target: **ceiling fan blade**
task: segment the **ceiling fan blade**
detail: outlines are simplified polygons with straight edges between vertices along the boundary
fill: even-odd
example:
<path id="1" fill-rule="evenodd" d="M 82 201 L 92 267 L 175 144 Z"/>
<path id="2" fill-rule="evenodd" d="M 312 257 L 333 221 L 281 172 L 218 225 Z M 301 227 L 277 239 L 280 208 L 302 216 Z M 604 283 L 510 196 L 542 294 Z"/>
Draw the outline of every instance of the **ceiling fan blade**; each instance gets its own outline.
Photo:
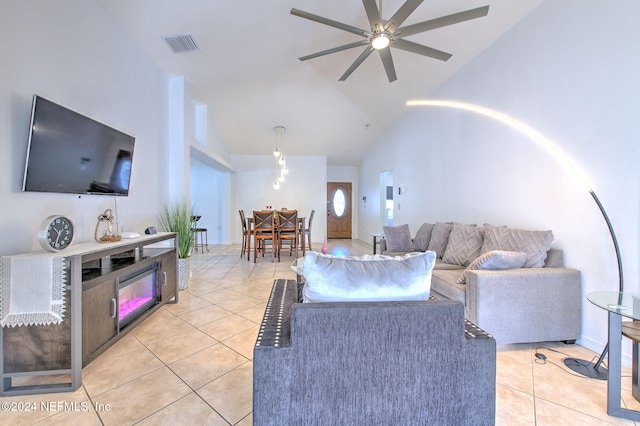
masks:
<path id="1" fill-rule="evenodd" d="M 377 29 L 382 29 L 383 25 L 381 16 L 375 0 L 363 0 L 363 4 L 372 30 L 373 31 Z"/>
<path id="2" fill-rule="evenodd" d="M 393 47 L 413 53 L 419 54 L 425 56 L 444 61 L 447 61 L 452 55 L 448 53 L 419 44 L 403 39 L 399 39 L 394 42 Z"/>
<path id="3" fill-rule="evenodd" d="M 298 58 L 300 61 L 304 61 L 329 54 L 357 47 L 368 44 L 368 40 L 364 40 L 356 42 L 336 47 L 319 52 Z"/>
<path id="4" fill-rule="evenodd" d="M 390 48 L 385 48 L 383 49 L 379 49 L 378 51 L 382 60 L 389 82 L 392 82 L 398 79 L 397 78 L 393 61 Z"/>
<path id="5" fill-rule="evenodd" d="M 355 34 L 365 37 L 368 37 L 368 31 L 366 31 L 356 27 L 338 22 L 333 20 L 316 15 L 293 8 L 292 8 L 290 12 L 291 14 L 336 28 Z"/>
<path id="6" fill-rule="evenodd" d="M 385 29 L 393 32 L 401 26 L 411 13 L 413 13 L 418 6 L 424 1 L 422 0 L 407 0 L 385 24 Z"/>
<path id="7" fill-rule="evenodd" d="M 340 78 L 339 81 L 345 81 L 366 58 L 371 54 L 374 49 L 368 46 L 359 56 L 354 62 Z"/>
<path id="8" fill-rule="evenodd" d="M 486 16 L 488 13 L 489 5 L 453 14 L 411 25 L 399 29 L 400 32 L 399 37 L 406 37 L 415 34 L 458 23 Z"/>

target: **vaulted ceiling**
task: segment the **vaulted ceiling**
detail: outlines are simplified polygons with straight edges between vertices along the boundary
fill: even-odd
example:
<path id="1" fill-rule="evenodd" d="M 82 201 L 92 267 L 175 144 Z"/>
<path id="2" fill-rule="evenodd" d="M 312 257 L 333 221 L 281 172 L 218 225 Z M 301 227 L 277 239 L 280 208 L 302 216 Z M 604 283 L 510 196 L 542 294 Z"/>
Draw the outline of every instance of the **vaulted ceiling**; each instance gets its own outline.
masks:
<path id="1" fill-rule="evenodd" d="M 363 47 L 346 50 L 302 62 L 299 57 L 363 39 L 354 34 L 292 15 L 289 11 L 294 8 L 367 30 L 371 28 L 361 0 L 171 0 L 100 0 L 106 9 L 132 38 L 168 76 L 185 76 L 189 82 L 193 102 L 207 104 L 209 115 L 209 138 L 220 138 L 230 154 L 270 154 L 275 144 L 274 126 L 286 126 L 287 155 L 327 156 L 329 165 L 357 165 L 373 142 L 406 111 L 405 100 L 426 97 L 434 90 L 524 16 L 540 4 L 543 0 L 425 0 L 405 22 L 409 25 L 489 4 L 488 16 L 406 37 L 411 41 L 450 53 L 452 57 L 445 62 L 397 49 L 391 49 L 398 79 L 390 84 L 379 56 L 373 54 L 345 81 L 337 81 L 364 49 Z M 164 37 L 190 34 L 199 48 L 195 51 L 174 54 Z M 389 19 L 405 0 L 380 0 L 383 19 Z"/>

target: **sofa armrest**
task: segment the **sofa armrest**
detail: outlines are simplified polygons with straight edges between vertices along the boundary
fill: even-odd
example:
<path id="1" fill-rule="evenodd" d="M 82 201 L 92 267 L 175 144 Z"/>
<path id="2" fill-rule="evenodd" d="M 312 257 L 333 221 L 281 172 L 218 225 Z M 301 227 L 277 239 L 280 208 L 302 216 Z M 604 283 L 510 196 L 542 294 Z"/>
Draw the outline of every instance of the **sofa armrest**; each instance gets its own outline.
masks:
<path id="1" fill-rule="evenodd" d="M 283 413 L 290 412 L 290 400 L 281 396 L 289 394 L 292 384 L 293 373 L 291 367 L 292 360 L 291 339 L 291 306 L 298 301 L 298 287 L 295 280 L 288 280 L 278 279 L 274 283 L 265 311 L 254 349 L 253 364 L 253 377 L 254 389 L 260 390 L 253 393 L 253 412 L 257 413 L 258 419 L 254 418 L 254 424 L 269 424 L 274 419 L 282 419 Z M 272 389 L 262 389 L 269 384 L 278 383 L 279 388 L 277 392 Z"/>
<path id="2" fill-rule="evenodd" d="M 468 271 L 467 276 L 466 294 L 468 319 L 493 335 L 498 343 L 574 340 L 580 337 L 581 329 L 581 311 L 582 303 L 581 274 L 578 270 L 567 268 L 524 268 L 515 270 L 485 271 L 480 270 Z"/>

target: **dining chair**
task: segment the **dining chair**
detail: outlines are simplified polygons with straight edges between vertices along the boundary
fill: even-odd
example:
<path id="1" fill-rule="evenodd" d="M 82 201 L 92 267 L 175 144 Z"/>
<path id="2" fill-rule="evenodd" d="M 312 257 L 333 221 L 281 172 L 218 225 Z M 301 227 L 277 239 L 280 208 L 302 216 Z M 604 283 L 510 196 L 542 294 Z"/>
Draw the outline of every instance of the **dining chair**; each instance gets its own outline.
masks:
<path id="1" fill-rule="evenodd" d="M 297 258 L 299 246 L 298 247 L 299 237 L 298 214 L 297 210 L 279 210 L 277 216 L 277 226 L 278 234 L 277 232 L 278 246 L 278 261 L 280 261 L 280 254 L 284 242 L 288 241 L 290 245 L 290 255 L 292 255 L 294 245 L 295 246 L 296 252 L 296 258 Z"/>
<path id="2" fill-rule="evenodd" d="M 307 237 L 308 245 L 308 250 L 312 252 L 311 241 L 311 232 L 312 224 L 315 212 L 315 210 L 312 210 L 310 215 L 309 218 L 307 227 L 304 229 L 304 233 L 301 238 L 303 238 Z"/>
<path id="3" fill-rule="evenodd" d="M 276 225 L 273 211 L 269 210 L 263 211 L 253 211 L 253 218 L 254 222 L 253 226 L 254 248 L 254 263 L 256 262 L 258 249 L 262 250 L 263 258 L 265 253 L 267 244 L 271 244 L 273 255 L 275 259 L 277 249 L 276 230 Z"/>
<path id="4" fill-rule="evenodd" d="M 240 216 L 242 235 L 242 248 L 240 257 L 242 258 L 246 251 L 249 259 L 248 249 L 249 251 L 249 244 L 248 246 L 250 236 L 244 211 L 242 209 L 238 210 Z"/>

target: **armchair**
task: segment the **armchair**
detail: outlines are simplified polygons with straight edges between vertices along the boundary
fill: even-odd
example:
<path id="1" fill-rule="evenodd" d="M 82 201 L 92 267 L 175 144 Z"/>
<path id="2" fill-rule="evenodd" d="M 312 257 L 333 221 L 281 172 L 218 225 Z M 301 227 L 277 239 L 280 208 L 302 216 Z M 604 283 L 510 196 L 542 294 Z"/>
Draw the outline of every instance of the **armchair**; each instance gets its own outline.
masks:
<path id="1" fill-rule="evenodd" d="M 442 424 L 491 425 L 495 423 L 495 393 L 496 361 L 495 340 L 472 324 L 464 320 L 463 305 L 457 301 L 437 300 L 390 302 L 346 302 L 298 303 L 299 291 L 295 280 L 275 280 L 254 350 L 253 375 L 253 420 L 255 425 L 308 424 Z"/>

